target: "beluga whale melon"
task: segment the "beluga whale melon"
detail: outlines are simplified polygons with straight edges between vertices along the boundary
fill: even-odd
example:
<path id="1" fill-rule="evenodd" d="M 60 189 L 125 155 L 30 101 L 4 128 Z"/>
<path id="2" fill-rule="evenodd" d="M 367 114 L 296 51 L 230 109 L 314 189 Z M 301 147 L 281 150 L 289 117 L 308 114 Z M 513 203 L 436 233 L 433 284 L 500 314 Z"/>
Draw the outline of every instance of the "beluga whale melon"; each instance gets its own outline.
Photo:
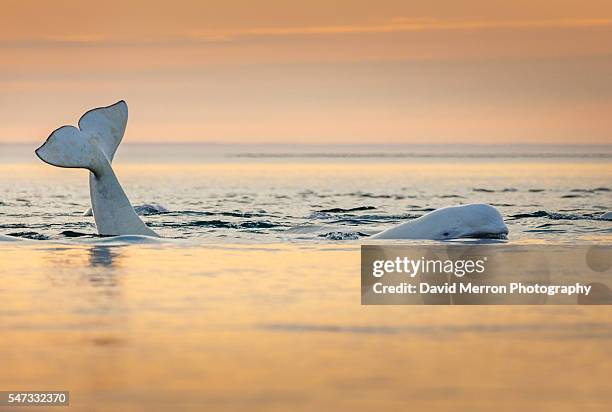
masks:
<path id="1" fill-rule="evenodd" d="M 78 128 L 73 126 L 63 126 L 52 132 L 43 145 L 34 152 L 43 161 L 54 166 L 68 168 L 83 168 L 90 171 L 89 181 L 92 210 L 98 233 L 105 236 L 134 235 L 159 236 L 145 225 L 134 210 L 126 194 L 120 184 L 111 166 L 114 155 L 124 135 L 128 117 L 128 109 L 125 101 L 120 101 L 110 106 L 92 109 L 84 114 L 78 122 Z"/>

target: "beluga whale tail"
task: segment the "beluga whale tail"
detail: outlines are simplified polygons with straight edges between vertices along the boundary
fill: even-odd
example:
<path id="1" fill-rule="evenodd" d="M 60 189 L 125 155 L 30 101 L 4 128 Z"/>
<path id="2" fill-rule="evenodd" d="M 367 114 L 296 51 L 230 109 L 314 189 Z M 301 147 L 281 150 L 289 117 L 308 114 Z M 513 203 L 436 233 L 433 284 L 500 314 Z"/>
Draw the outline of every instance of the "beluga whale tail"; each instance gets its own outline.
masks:
<path id="1" fill-rule="evenodd" d="M 78 128 L 73 126 L 63 126 L 52 132 L 43 145 L 34 152 L 43 161 L 54 166 L 68 168 L 83 168 L 90 171 L 89 179 L 91 203 L 98 234 L 111 236 L 122 235 L 136 235 L 159 236 L 144 224 L 132 207 L 111 166 L 114 155 L 123 137 L 127 125 L 128 109 L 125 101 L 120 101 L 110 106 L 92 109 L 84 114 L 78 122 Z"/>

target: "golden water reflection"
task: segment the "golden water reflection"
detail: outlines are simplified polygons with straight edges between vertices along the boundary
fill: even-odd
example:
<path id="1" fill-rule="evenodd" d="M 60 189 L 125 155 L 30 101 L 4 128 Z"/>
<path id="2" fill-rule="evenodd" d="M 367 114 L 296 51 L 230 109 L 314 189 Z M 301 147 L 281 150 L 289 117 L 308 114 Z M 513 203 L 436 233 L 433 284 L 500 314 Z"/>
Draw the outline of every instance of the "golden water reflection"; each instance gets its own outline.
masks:
<path id="1" fill-rule="evenodd" d="M 0 247 L 0 271 L 3 281 L 0 287 L 0 388 L 8 390 L 71 390 L 71 411 L 262 410 L 491 410 L 503 403 L 508 410 L 574 410 L 581 406 L 601 410 L 612 405 L 611 307 L 478 307 L 360 306 L 359 247 L 283 245 L 249 246 L 65 246 L 43 247 L 22 245 Z"/>

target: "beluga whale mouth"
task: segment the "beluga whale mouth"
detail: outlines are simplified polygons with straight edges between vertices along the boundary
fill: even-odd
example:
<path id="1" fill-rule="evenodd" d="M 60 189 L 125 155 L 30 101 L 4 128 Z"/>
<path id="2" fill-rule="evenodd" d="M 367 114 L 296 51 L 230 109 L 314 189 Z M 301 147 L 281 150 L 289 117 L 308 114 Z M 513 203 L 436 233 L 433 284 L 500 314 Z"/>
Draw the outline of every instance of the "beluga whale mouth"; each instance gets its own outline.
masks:
<path id="1" fill-rule="evenodd" d="M 112 160 L 125 132 L 128 116 L 127 104 L 122 100 L 110 106 L 92 109 L 84 114 L 78 122 L 78 128 L 73 126 L 63 126 L 52 132 L 43 145 L 34 152 L 44 162 L 58 167 L 73 168 L 83 168 L 90 170 L 89 179 L 91 203 L 95 222 L 99 234 L 108 236 L 127 235 L 135 235 L 158 236 L 154 231 L 147 227 L 137 215 L 111 167 Z"/>
<path id="2" fill-rule="evenodd" d="M 508 230 L 499 211 L 491 205 L 485 204 L 466 204 L 468 205 L 453 206 L 441 208 L 372 236 L 375 239 L 413 239 L 436 240 L 445 240 L 465 238 L 490 239 L 507 239 Z"/>

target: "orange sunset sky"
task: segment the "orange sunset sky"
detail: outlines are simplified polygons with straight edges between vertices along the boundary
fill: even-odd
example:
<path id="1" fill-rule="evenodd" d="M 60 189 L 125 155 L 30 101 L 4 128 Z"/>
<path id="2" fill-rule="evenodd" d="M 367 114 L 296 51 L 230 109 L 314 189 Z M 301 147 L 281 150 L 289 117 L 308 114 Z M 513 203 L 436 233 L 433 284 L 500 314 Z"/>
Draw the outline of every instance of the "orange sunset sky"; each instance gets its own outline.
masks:
<path id="1" fill-rule="evenodd" d="M 56 1 L 0 0 L 0 142 L 32 142 L 44 140 L 50 131 L 63 124 L 74 124 L 86 109 L 125 99 L 131 108 L 126 141 L 252 143 L 572 143 L 599 144 L 612 142 L 612 3 L 608 0 L 519 0 L 335 1 L 331 0 L 289 1 L 228 0 L 222 1 Z"/>

